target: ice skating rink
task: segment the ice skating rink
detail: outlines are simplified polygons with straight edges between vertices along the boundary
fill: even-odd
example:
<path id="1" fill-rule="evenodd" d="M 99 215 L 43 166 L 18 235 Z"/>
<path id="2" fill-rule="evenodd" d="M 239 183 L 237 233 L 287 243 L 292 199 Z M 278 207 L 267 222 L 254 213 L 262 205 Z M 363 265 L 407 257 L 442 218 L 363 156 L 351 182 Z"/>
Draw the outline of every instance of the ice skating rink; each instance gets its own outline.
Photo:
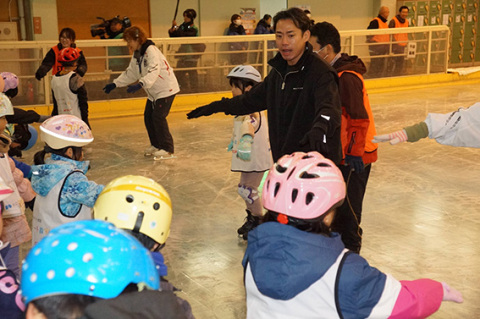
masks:
<path id="1" fill-rule="evenodd" d="M 175 142 L 175 153 L 178 158 L 157 162 L 143 156 L 143 149 L 149 145 L 142 117 L 126 117 L 91 121 L 95 140 L 87 150 L 86 157 L 92 162 L 88 177 L 98 183 L 106 183 L 116 177 L 128 174 L 136 174 L 150 177 L 164 186 L 172 198 L 174 213 L 170 236 L 163 251 L 169 269 L 167 278 L 182 291 L 179 295 L 191 303 L 196 318 L 245 318 L 245 299 L 241 261 L 247 244 L 237 238 L 236 229 L 243 224 L 245 204 L 235 191 L 240 175 L 230 172 L 230 154 L 226 150 L 232 131 L 232 118 L 222 114 L 187 121 L 185 113 L 171 113 L 168 119 Z M 365 198 L 362 223 L 364 231 L 362 255 L 374 266 L 398 279 L 430 278 L 446 282 L 462 292 L 465 300 L 463 304 L 443 303 L 439 311 L 433 318 L 480 318 L 480 149 L 444 147 L 432 140 L 425 139 L 416 143 L 406 143 L 395 146 L 380 144 L 378 162 L 373 165 Z M 383 134 L 423 120 L 429 112 L 445 113 L 480 101 L 480 84 L 464 84 L 386 93 L 369 94 L 378 133 Z M 35 148 L 24 153 L 25 161 L 31 164 L 33 155 L 41 146 L 38 142 Z M 30 246 L 24 244 L 21 257 Z"/>

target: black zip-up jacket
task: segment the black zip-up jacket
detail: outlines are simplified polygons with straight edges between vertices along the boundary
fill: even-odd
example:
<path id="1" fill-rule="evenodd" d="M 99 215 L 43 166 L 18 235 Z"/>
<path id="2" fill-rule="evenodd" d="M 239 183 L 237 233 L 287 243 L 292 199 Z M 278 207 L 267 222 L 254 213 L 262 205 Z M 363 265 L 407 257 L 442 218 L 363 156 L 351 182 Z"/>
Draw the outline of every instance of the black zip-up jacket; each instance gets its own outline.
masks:
<path id="1" fill-rule="evenodd" d="M 212 103 L 202 108 L 206 111 L 203 116 L 217 112 L 224 112 L 228 115 L 244 115 L 267 109 L 268 113 L 269 135 L 273 160 L 277 161 L 281 156 L 298 151 L 322 151 L 318 149 L 311 149 L 309 143 L 301 145 L 300 141 L 311 131 L 315 131 L 314 127 L 319 128 L 326 134 L 326 144 L 328 151 L 324 156 L 339 164 L 342 157 L 340 134 L 341 118 L 341 107 L 338 89 L 338 77 L 336 71 L 313 53 L 311 46 L 307 43 L 305 51 L 303 55 L 295 66 L 289 67 L 279 52 L 269 63 L 274 68 L 263 81 L 244 94 L 231 99 L 224 99 Z"/>

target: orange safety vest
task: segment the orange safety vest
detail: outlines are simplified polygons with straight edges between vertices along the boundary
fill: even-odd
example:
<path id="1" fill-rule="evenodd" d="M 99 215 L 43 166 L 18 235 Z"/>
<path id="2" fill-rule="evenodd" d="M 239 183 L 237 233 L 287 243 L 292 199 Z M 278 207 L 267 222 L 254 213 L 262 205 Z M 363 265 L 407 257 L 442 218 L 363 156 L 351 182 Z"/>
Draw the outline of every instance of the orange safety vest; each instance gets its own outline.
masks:
<path id="1" fill-rule="evenodd" d="M 408 34 L 404 33 L 400 33 L 402 34 L 394 34 L 393 37 L 394 41 L 396 41 L 398 45 L 402 46 L 406 46 L 408 42 Z M 408 27 L 409 25 L 408 21 L 406 18 L 404 23 L 402 23 L 398 20 L 396 16 L 393 19 L 395 23 L 395 28 L 397 28 Z"/>
<path id="2" fill-rule="evenodd" d="M 58 47 L 58 45 L 57 45 L 53 47 L 52 48 L 55 54 L 55 63 L 52 68 L 52 76 L 56 74 L 62 70 L 64 68 L 58 60 L 58 56 L 60 51 Z M 77 48 L 78 51 L 81 52 L 81 50 Z"/>
<path id="3" fill-rule="evenodd" d="M 388 34 L 384 34 L 386 35 L 376 35 L 371 38 L 371 41 L 374 42 L 389 42 L 390 38 Z M 376 17 L 377 18 L 373 19 L 378 21 L 379 29 L 388 28 L 388 26 L 387 22 L 383 22 L 380 18 Z"/>
<path id="4" fill-rule="evenodd" d="M 374 163 L 377 159 L 377 154 L 378 144 L 371 142 L 376 134 L 376 130 L 373 116 L 370 104 L 363 77 L 361 74 L 354 71 L 348 70 L 337 73 L 340 78 L 344 72 L 348 72 L 357 76 L 362 82 L 362 89 L 364 106 L 366 111 L 368 115 L 369 123 L 366 136 L 365 137 L 365 146 L 364 153 L 362 157 L 365 164 Z M 348 126 L 348 120 L 344 112 L 342 112 L 341 129 L 341 141 L 342 145 L 343 157 L 344 159 L 346 152 L 346 150 L 349 146 L 347 126 Z"/>

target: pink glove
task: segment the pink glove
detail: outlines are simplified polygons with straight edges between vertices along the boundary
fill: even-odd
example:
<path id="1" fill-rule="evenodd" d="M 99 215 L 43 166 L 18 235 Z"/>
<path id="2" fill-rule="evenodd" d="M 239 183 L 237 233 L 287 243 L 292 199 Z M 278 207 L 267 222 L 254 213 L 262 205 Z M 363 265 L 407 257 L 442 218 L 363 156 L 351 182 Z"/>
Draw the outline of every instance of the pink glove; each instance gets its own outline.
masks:
<path id="1" fill-rule="evenodd" d="M 376 135 L 372 141 L 374 143 L 385 142 L 389 141 L 391 145 L 394 145 L 408 140 L 408 138 L 407 134 L 405 130 L 401 130 L 388 134 L 380 135 Z"/>
<path id="2" fill-rule="evenodd" d="M 455 288 L 451 287 L 447 284 L 444 282 L 442 282 L 443 290 L 444 294 L 443 297 L 443 301 L 452 301 L 457 303 L 461 303 L 463 302 L 463 298 L 461 292 L 457 291 Z"/>

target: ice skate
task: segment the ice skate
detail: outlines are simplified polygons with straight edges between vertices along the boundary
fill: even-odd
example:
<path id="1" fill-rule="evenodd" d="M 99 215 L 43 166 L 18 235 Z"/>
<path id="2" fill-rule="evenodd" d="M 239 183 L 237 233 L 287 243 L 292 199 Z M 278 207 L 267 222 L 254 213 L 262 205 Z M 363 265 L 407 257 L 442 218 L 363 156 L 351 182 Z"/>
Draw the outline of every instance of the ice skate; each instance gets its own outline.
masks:
<path id="1" fill-rule="evenodd" d="M 248 240 L 248 232 L 252 230 L 259 225 L 260 221 L 260 217 L 254 216 L 247 208 L 246 210 L 247 216 L 243 225 L 238 229 L 237 230 L 238 235 L 244 239 L 244 240 Z"/>
<path id="2" fill-rule="evenodd" d="M 160 150 L 158 149 L 152 145 L 148 147 L 144 150 L 144 156 L 147 157 L 151 156 L 156 152 Z"/>
<path id="3" fill-rule="evenodd" d="M 175 158 L 175 157 L 173 153 L 170 153 L 162 149 L 157 151 L 152 154 L 154 156 L 154 160 L 156 161 L 168 159 Z"/>

